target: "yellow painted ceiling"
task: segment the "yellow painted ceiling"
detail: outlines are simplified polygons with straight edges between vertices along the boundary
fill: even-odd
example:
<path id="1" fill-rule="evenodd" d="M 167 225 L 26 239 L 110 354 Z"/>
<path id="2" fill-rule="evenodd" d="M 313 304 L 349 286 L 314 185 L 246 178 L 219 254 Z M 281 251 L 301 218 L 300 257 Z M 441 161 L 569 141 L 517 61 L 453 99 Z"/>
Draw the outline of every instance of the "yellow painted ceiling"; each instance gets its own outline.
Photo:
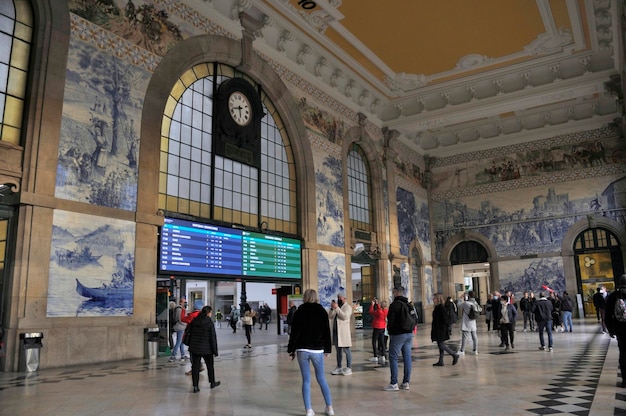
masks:
<path id="1" fill-rule="evenodd" d="M 345 17 L 337 22 L 339 26 L 336 31 L 331 27 L 325 31 L 324 35 L 362 65 L 376 77 L 381 78 L 383 74 L 361 49 L 352 44 L 348 36 L 343 36 L 342 31 L 346 31 L 361 43 L 395 73 L 422 74 L 428 76 L 453 70 L 460 58 L 473 54 L 494 58 L 503 58 L 521 52 L 546 29 L 535 0 L 343 0 L 337 10 Z M 554 24 L 558 28 L 571 29 L 565 0 L 552 0 L 549 2 Z"/>

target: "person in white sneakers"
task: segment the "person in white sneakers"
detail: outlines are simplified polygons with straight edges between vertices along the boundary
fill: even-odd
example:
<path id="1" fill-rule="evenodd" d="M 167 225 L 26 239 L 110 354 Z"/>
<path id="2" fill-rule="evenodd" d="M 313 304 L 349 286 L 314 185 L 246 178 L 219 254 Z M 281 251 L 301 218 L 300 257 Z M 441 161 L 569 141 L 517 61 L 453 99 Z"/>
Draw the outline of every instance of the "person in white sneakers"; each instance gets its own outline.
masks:
<path id="1" fill-rule="evenodd" d="M 371 325 L 373 329 L 372 340 L 372 345 L 374 356 L 368 361 L 384 365 L 385 359 L 386 343 L 385 345 L 384 335 L 386 327 L 386 321 L 388 312 L 387 303 L 386 301 L 379 302 L 377 298 L 373 298 L 369 309 L 369 313 L 372 317 L 372 323 Z"/>
<path id="2" fill-rule="evenodd" d="M 465 346 L 467 338 L 471 336 L 473 344 L 473 353 L 478 354 L 478 348 L 476 330 L 477 332 L 477 319 L 482 309 L 475 300 L 475 295 L 473 291 L 469 291 L 467 294 L 460 297 L 458 303 L 459 310 L 461 311 L 462 319 L 461 325 L 462 337 L 460 348 L 457 354 L 464 355 L 465 353 Z"/>
<path id="3" fill-rule="evenodd" d="M 412 366 L 411 351 L 413 336 L 413 332 L 417 324 L 417 314 L 414 307 L 410 304 L 405 296 L 405 290 L 401 285 L 393 289 L 394 300 L 390 305 L 387 317 L 388 325 L 387 325 L 390 338 L 389 351 L 389 360 L 391 377 L 390 382 L 383 390 L 388 391 L 409 390 Z M 402 383 L 398 386 L 398 364 L 400 352 L 402 354 L 404 367 Z"/>
<path id="4" fill-rule="evenodd" d="M 311 375 L 310 366 L 313 365 L 316 379 L 319 385 L 326 404 L 326 415 L 334 416 L 330 389 L 324 375 L 324 360 L 331 352 L 331 332 L 327 312 L 318 302 L 317 292 L 313 289 L 307 289 L 303 296 L 303 302 L 293 314 L 291 330 L 287 351 L 292 360 L 297 358 L 302 376 L 302 394 L 307 416 L 312 416 L 316 413 L 312 410 L 311 395 Z"/>
<path id="5" fill-rule="evenodd" d="M 333 345 L 335 346 L 337 354 L 337 367 L 330 373 L 333 375 L 352 375 L 351 364 L 352 360 L 351 349 L 351 333 L 350 320 L 352 313 L 352 306 L 348 303 L 344 294 L 339 294 L 337 302 L 332 301 L 329 316 L 331 322 L 331 328 L 333 340 Z M 342 359 L 344 352 L 346 356 L 346 368 L 342 368 Z"/>

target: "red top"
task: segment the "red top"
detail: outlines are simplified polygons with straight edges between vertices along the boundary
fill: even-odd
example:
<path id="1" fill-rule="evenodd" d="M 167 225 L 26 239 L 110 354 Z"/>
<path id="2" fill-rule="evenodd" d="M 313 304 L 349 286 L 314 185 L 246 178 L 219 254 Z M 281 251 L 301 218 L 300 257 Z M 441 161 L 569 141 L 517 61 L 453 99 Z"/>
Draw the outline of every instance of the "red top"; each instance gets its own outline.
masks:
<path id="1" fill-rule="evenodd" d="M 374 303 L 372 303 L 369 308 L 369 312 L 373 317 L 372 328 L 377 329 L 386 329 L 386 320 L 388 312 L 388 309 L 382 309 L 379 304 L 375 310 L 374 307 Z"/>
<path id="2" fill-rule="evenodd" d="M 181 316 L 181 321 L 188 324 L 191 323 L 192 320 L 199 315 L 200 311 L 198 310 L 191 312 L 191 313 L 184 316 Z"/>

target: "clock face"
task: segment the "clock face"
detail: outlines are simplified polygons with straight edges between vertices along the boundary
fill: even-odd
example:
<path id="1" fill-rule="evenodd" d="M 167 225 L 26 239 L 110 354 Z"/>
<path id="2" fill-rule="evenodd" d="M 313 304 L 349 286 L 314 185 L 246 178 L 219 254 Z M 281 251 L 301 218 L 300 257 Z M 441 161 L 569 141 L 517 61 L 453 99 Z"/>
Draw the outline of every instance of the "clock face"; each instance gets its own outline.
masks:
<path id="1" fill-rule="evenodd" d="M 252 111 L 250 103 L 247 97 L 242 92 L 236 91 L 229 95 L 228 102 L 228 110 L 231 117 L 238 125 L 243 126 L 249 124 L 252 118 Z"/>

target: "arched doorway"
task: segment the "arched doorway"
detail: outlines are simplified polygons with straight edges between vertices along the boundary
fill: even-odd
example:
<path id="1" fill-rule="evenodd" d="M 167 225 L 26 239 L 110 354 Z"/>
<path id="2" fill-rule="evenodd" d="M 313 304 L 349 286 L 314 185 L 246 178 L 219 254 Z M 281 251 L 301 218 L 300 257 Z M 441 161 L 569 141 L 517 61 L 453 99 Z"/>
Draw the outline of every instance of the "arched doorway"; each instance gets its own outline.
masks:
<path id="1" fill-rule="evenodd" d="M 615 290 L 617 278 L 623 273 L 624 267 L 620 241 L 614 233 L 604 227 L 588 228 L 577 235 L 574 241 L 574 263 L 576 274 L 578 291 L 583 297 L 585 315 L 596 315 L 592 299 L 593 295 L 598 287 L 605 286 L 608 291 Z"/>
<path id="2" fill-rule="evenodd" d="M 474 291 L 477 302 L 481 303 L 487 299 L 487 295 L 491 288 L 489 284 L 490 275 L 489 270 L 488 254 L 486 249 L 483 245 L 476 241 L 463 241 L 455 246 L 450 255 L 450 261 L 453 271 L 455 292 L 453 293 L 458 296 L 460 292 Z"/>

